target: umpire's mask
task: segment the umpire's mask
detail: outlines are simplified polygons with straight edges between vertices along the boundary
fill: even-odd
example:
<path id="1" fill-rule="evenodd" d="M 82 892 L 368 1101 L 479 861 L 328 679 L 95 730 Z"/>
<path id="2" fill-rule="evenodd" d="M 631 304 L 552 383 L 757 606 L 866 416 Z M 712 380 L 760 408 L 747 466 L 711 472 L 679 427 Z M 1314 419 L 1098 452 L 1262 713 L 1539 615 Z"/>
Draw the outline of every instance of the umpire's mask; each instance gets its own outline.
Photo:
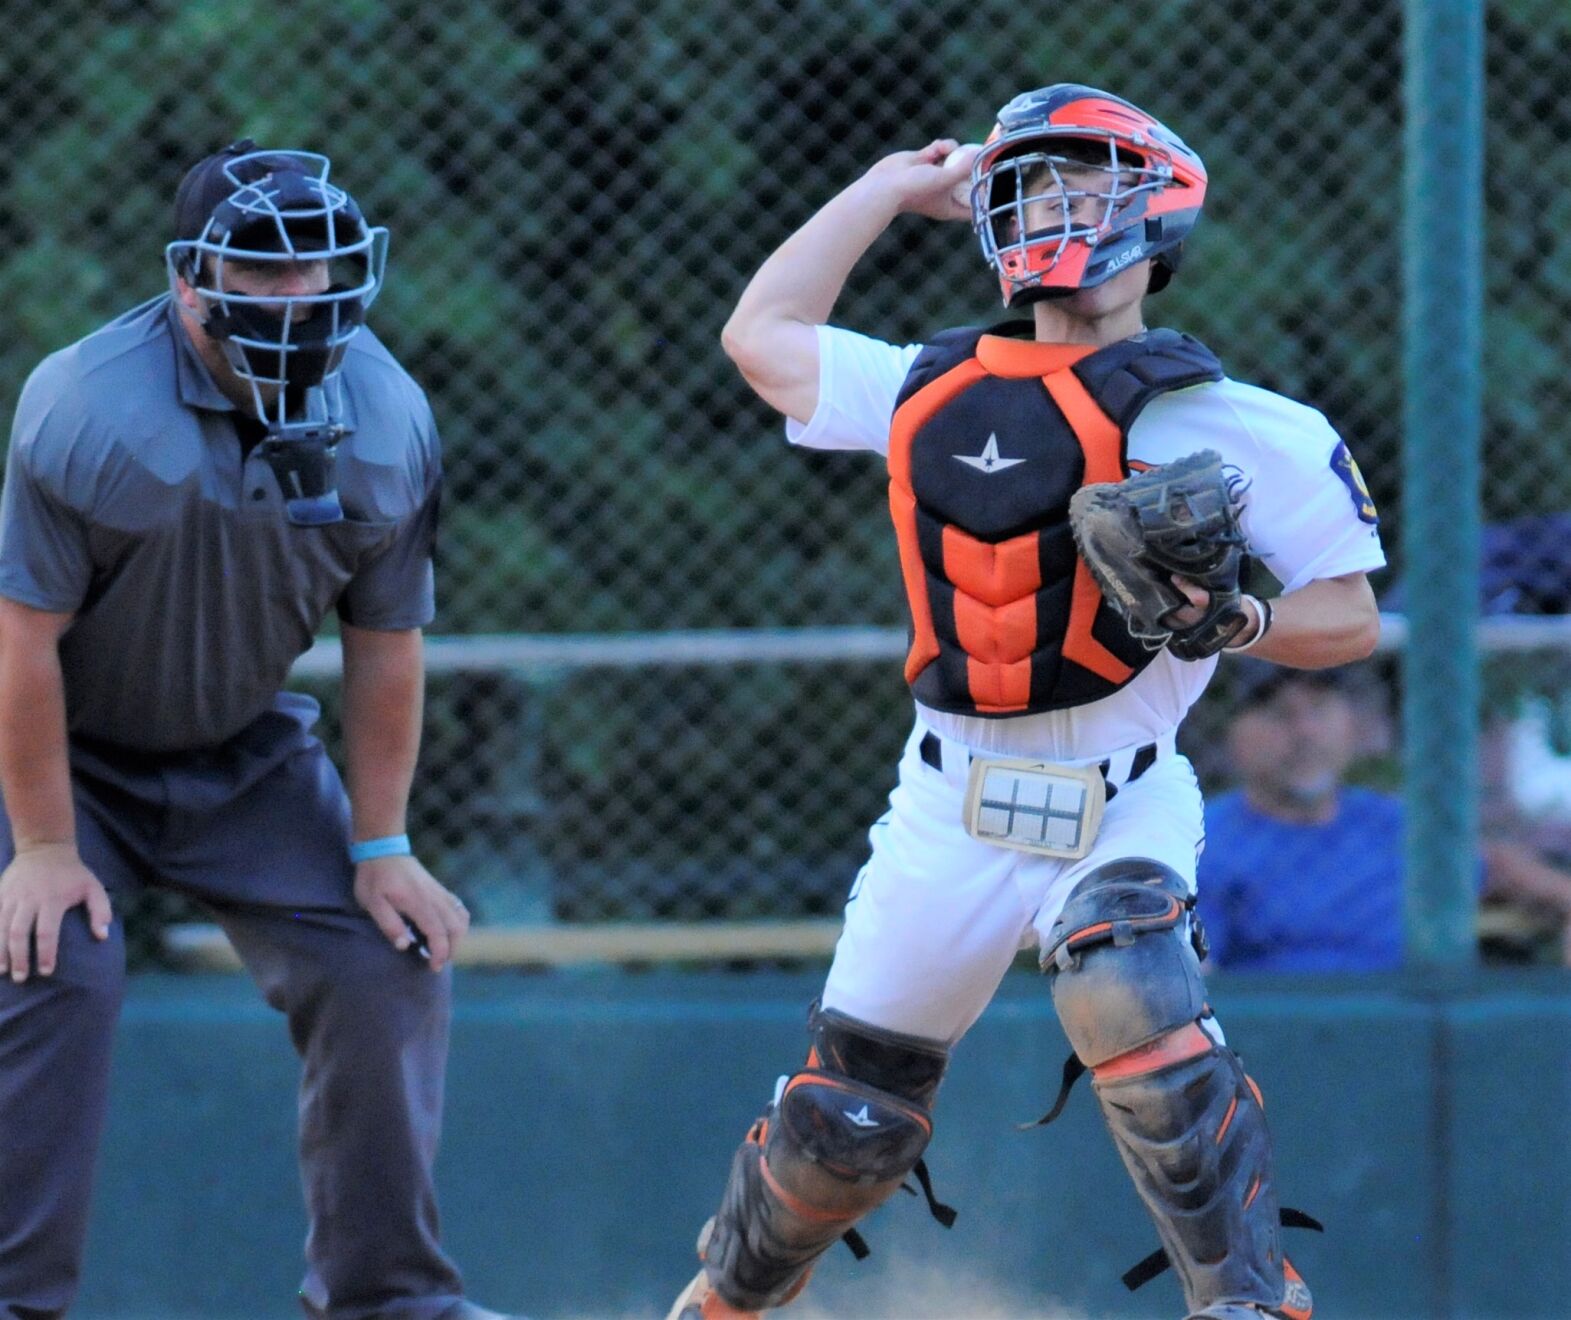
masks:
<path id="1" fill-rule="evenodd" d="M 198 163 L 185 177 L 176 196 L 176 239 L 165 248 L 171 287 L 182 278 L 203 301 L 206 332 L 220 345 L 232 369 L 250 385 L 258 419 L 278 427 L 300 414 L 308 391 L 334 375 L 381 286 L 387 253 L 387 229 L 368 226 L 352 197 L 328 181 L 330 162 L 324 155 L 299 151 L 261 151 L 245 139 Z"/>

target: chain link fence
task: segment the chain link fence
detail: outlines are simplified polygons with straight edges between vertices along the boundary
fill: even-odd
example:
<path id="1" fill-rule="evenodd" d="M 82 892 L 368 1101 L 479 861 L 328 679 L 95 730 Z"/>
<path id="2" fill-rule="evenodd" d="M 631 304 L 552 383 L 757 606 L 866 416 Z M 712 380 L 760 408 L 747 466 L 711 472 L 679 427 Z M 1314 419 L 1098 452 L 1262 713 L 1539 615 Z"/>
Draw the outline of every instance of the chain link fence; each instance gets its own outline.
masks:
<path id="1" fill-rule="evenodd" d="M 718 331 L 752 269 L 820 204 L 884 153 L 944 135 L 979 141 L 998 106 L 1022 88 L 1073 79 L 1116 89 L 1174 125 L 1208 160 L 1213 192 L 1181 277 L 1150 310 L 1215 346 L 1232 374 L 1316 403 L 1350 441 L 1381 508 L 1390 551 L 1400 534 L 1401 0 L 1212 0 L 1053 8 L 980 0 L 610 0 L 595 4 L 349 0 L 318 6 L 258 6 L 247 0 L 4 0 L 7 38 L 0 50 L 0 406 L 8 411 L 35 360 L 159 289 L 173 189 L 189 161 L 235 137 L 327 151 L 339 179 L 393 235 L 389 279 L 372 324 L 432 396 L 446 447 L 447 495 L 439 572 L 441 634 L 560 633 L 902 624 L 903 610 L 879 467 L 865 456 L 795 453 L 719 352 Z M 413 827 L 423 854 L 491 921 L 816 914 L 836 909 L 887 793 L 909 710 L 895 661 L 502 668 L 434 675 Z M 1546 532 L 1494 609 L 1564 612 L 1565 442 L 1571 314 L 1571 14 L 1561 0 L 1496 0 L 1489 10 L 1487 519 Z M 998 317 L 994 286 L 966 227 L 902 218 L 855 272 L 836 315 L 844 323 L 903 343 L 937 327 Z M 1489 689 L 1503 719 L 1571 727 L 1560 652 L 1492 665 Z M 326 734 L 337 737 L 333 684 L 310 679 L 327 706 Z M 1203 708 L 1189 740 L 1204 748 L 1218 731 Z"/>

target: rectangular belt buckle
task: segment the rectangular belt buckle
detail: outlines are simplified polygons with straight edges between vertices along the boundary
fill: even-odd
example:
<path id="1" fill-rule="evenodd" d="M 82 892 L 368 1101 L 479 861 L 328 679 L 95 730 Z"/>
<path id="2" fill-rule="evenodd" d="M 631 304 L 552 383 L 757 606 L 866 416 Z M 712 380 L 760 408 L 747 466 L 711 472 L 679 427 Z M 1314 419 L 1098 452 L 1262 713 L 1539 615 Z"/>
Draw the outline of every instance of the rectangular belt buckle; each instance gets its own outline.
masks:
<path id="1" fill-rule="evenodd" d="M 979 758 L 972 759 L 964 809 L 964 823 L 969 834 L 983 843 L 1075 861 L 1087 856 L 1096 838 L 1106 801 L 1106 783 L 1098 766 L 1066 766 L 1032 760 Z"/>

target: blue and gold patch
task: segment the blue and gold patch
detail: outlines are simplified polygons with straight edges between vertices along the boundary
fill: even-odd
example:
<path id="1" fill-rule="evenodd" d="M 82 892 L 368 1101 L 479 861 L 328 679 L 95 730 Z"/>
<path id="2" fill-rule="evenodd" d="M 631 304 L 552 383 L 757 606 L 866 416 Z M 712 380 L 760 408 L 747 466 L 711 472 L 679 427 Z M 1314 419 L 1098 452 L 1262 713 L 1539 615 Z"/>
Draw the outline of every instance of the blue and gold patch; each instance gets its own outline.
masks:
<path id="1" fill-rule="evenodd" d="M 1347 488 L 1353 501 L 1358 518 L 1369 525 L 1378 525 L 1378 512 L 1359 468 L 1345 442 L 1339 441 L 1331 456 L 1331 466 L 1337 477 Z"/>

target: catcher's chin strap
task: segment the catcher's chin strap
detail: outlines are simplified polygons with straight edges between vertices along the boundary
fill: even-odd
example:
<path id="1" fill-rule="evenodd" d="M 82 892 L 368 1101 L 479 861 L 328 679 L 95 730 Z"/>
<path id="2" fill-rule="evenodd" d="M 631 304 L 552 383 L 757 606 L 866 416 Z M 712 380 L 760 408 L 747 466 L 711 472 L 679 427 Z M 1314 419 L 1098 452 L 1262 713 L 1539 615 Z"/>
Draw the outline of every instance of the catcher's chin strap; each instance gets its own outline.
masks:
<path id="1" fill-rule="evenodd" d="M 1019 1131 L 1028 1131 L 1051 1123 L 1061 1116 L 1076 1082 L 1089 1071 L 1086 1065 L 1071 1051 L 1063 1063 L 1060 1089 L 1051 1108 L 1041 1118 L 1016 1125 Z M 1136 1291 L 1171 1267 L 1172 1262 L 1165 1249 L 1160 1247 L 1126 1270 L 1120 1277 L 1128 1291 Z M 1286 1205 L 1279 1209 L 1279 1221 L 1283 1227 L 1304 1229 L 1324 1233 L 1324 1224 L 1305 1212 Z"/>

